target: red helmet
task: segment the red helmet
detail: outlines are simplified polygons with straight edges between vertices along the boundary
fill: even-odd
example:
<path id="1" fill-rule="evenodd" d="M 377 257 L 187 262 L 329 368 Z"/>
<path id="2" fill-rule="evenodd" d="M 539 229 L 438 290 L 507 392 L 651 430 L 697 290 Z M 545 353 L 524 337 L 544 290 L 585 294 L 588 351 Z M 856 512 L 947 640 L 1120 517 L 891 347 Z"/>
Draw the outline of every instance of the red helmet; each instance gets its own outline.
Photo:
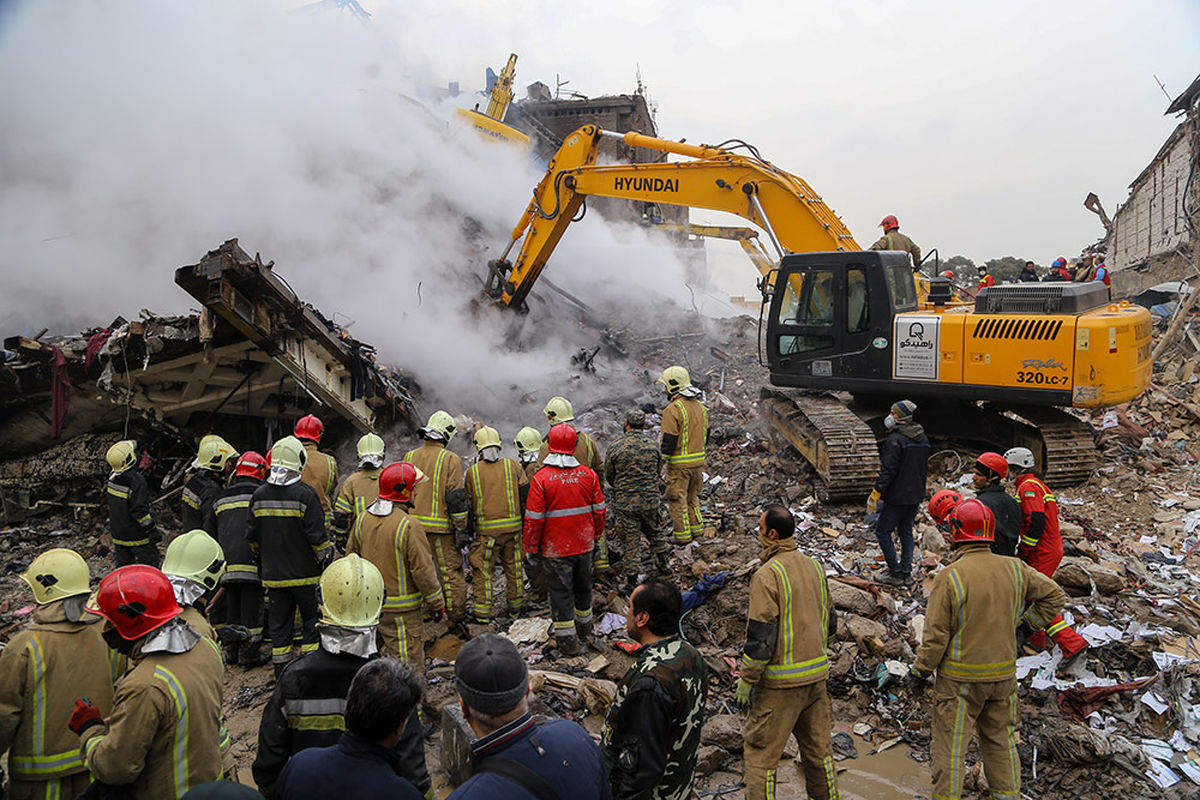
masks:
<path id="1" fill-rule="evenodd" d="M 960 502 L 949 514 L 947 520 L 951 527 L 952 540 L 956 545 L 971 542 L 994 542 L 995 519 L 991 510 L 977 499 L 972 498 Z"/>
<path id="2" fill-rule="evenodd" d="M 1008 474 L 1008 462 L 1001 454 L 993 452 L 985 452 L 979 456 L 975 463 L 975 469 L 991 481 L 1003 480 Z"/>
<path id="3" fill-rule="evenodd" d="M 111 623 L 121 637 L 128 641 L 136 640 L 160 627 L 182 613 L 170 581 L 162 571 L 149 565 L 134 564 L 115 569 L 102 580 L 96 594 L 94 611 Z"/>
<path id="4" fill-rule="evenodd" d="M 547 439 L 548 448 L 550 453 L 574 455 L 578 439 L 578 434 L 571 426 L 565 423 L 560 423 L 551 427 Z"/>
<path id="5" fill-rule="evenodd" d="M 268 469 L 268 460 L 258 453 L 253 451 L 247 451 L 240 456 L 236 463 L 235 470 L 235 475 L 255 478 L 259 480 L 265 479 Z"/>
<path id="6" fill-rule="evenodd" d="M 963 501 L 961 493 L 956 490 L 947 488 L 940 490 L 933 495 L 928 505 L 928 512 L 937 524 L 945 522 L 948 515 L 955 507 Z"/>
<path id="7" fill-rule="evenodd" d="M 880 226 L 884 228 L 885 232 L 899 227 L 899 225 L 897 217 L 893 215 L 887 215 L 881 220 Z"/>
<path id="8" fill-rule="evenodd" d="M 378 482 L 379 488 L 379 498 L 393 502 L 405 503 L 410 502 L 416 485 L 425 479 L 425 475 L 414 465 L 408 462 L 398 462 L 386 466 L 380 474 Z"/>
<path id="9" fill-rule="evenodd" d="M 951 279 L 955 278 L 955 274 L 953 270 L 948 269 L 940 272 L 940 277 Z"/>
<path id="10" fill-rule="evenodd" d="M 294 431 L 294 436 L 299 439 L 307 439 L 319 444 L 323 433 L 324 426 L 320 419 L 314 415 L 309 414 L 299 420 L 296 424 Z"/>

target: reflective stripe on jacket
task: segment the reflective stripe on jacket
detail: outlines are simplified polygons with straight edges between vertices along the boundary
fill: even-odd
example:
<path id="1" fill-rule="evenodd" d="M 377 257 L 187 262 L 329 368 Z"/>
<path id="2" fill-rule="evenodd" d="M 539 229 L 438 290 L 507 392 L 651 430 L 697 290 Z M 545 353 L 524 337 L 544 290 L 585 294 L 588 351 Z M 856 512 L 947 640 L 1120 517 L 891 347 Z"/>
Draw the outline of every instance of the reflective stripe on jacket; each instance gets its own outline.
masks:
<path id="1" fill-rule="evenodd" d="M 108 507 L 111 535 L 114 544 L 131 547 L 149 544 L 149 532 L 153 526 L 150 511 L 150 502 L 148 486 L 144 475 L 136 468 L 131 468 L 121 473 L 109 477 L 106 487 L 106 498 Z"/>
<path id="2" fill-rule="evenodd" d="M 315 443 L 310 440 L 302 440 L 306 451 L 306 460 L 300 480 L 313 488 L 319 499 L 325 524 L 328 528 L 332 521 L 331 517 L 333 498 L 337 484 L 337 464 L 333 457 L 320 451 Z"/>
<path id="3" fill-rule="evenodd" d="M 463 471 L 461 458 L 438 442 L 426 441 L 421 447 L 408 451 L 403 460 L 413 464 L 427 476 L 427 480 L 417 485 L 413 493 L 413 515 L 421 524 L 427 534 L 450 534 L 455 529 L 465 529 L 467 515 L 463 494 Z"/>
<path id="4" fill-rule="evenodd" d="M 469 507 L 472 511 L 476 533 L 496 535 L 520 532 L 523 526 L 520 487 L 528 484 L 528 479 L 520 465 L 511 459 L 503 458 L 494 462 L 480 461 L 470 467 L 466 472 L 465 483 Z"/>
<path id="5" fill-rule="evenodd" d="M 364 513 L 366 508 L 378 497 L 379 490 L 378 481 L 382 468 L 361 468 L 353 473 L 343 481 L 333 505 L 333 531 L 339 534 L 344 534 L 354 528 L 357 519 Z"/>
<path id="6" fill-rule="evenodd" d="M 222 491 L 222 485 L 209 470 L 195 470 L 184 484 L 181 501 L 181 527 L 184 532 L 203 528 L 210 511 L 214 498 Z"/>
<path id="7" fill-rule="evenodd" d="M 749 621 L 776 626 L 776 638 L 773 652 L 769 657 L 755 656 L 747 651 L 742 654 L 740 676 L 749 682 L 776 688 L 806 685 L 825 679 L 829 669 L 826 646 L 830 607 L 826 575 L 820 563 L 796 550 L 794 541 L 789 538 L 770 547 L 764 561 L 752 577 L 750 587 Z"/>
<path id="8" fill-rule="evenodd" d="M 318 583 L 322 569 L 318 559 L 331 545 L 325 530 L 320 503 L 313 488 L 300 481 L 284 486 L 265 484 L 257 488 L 252 495 L 247 539 L 252 550 L 256 550 L 259 557 L 261 577 L 264 586 L 280 588 Z"/>
<path id="9" fill-rule="evenodd" d="M 247 539 L 250 516 L 250 502 L 254 492 L 262 483 L 258 480 L 244 476 L 238 478 L 235 483 L 218 494 L 213 500 L 210 512 L 204 527 L 220 544 L 227 563 L 222 582 L 258 582 L 256 559 Z"/>
<path id="10" fill-rule="evenodd" d="M 383 575 L 385 590 L 383 609 L 384 613 L 404 613 L 419 610 L 425 601 L 433 610 L 444 606 L 442 591 L 434 564 L 431 549 L 420 523 L 398 504 L 393 504 L 389 515 L 379 516 L 369 511 L 358 518 L 354 532 L 347 543 L 347 552 L 358 554 L 375 565 Z"/>
<path id="11" fill-rule="evenodd" d="M 677 397 L 667 406 L 662 415 L 661 430 L 663 434 L 679 436 L 674 453 L 667 455 L 666 460 L 669 466 L 693 467 L 704 466 L 706 457 L 705 448 L 708 435 L 708 413 L 703 404 L 695 398 Z"/>
<path id="12" fill-rule="evenodd" d="M 547 465 L 537 472 L 531 480 L 524 517 L 523 544 L 526 552 L 552 557 L 565 557 L 590 552 L 605 526 L 605 499 L 600 487 L 599 478 L 594 470 L 581 464 L 570 468 L 564 468 Z"/>
<path id="13" fill-rule="evenodd" d="M 1047 485 L 1030 472 L 1019 477 L 1016 491 L 1022 514 L 1020 545 L 1023 551 L 1038 548 L 1048 552 L 1062 554 L 1063 548 L 1059 525 L 1057 499 Z M 1044 514 L 1044 523 L 1039 535 L 1031 529 L 1031 518 L 1034 513 Z"/>

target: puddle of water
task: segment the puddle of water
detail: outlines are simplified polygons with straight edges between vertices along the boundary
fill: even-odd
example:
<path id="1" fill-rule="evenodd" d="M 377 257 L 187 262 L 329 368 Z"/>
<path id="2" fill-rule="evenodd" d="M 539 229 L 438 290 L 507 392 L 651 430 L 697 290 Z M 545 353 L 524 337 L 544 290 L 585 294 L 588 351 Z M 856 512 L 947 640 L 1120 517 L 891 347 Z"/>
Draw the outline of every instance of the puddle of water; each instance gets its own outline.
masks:
<path id="1" fill-rule="evenodd" d="M 927 763 L 919 763 L 908 757 L 909 747 L 901 743 L 881 753 L 866 755 L 874 745 L 855 738 L 860 754 L 858 759 L 847 759 L 836 764 L 839 771 L 838 786 L 842 797 L 848 800 L 910 800 L 915 797 L 928 797 L 931 790 L 930 773 Z"/>

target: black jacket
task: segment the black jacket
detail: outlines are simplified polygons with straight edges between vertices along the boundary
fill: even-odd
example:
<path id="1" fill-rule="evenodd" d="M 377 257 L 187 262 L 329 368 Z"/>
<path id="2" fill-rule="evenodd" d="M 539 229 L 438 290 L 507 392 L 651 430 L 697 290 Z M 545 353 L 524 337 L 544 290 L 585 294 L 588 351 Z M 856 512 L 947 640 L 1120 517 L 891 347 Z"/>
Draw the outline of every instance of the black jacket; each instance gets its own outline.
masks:
<path id="1" fill-rule="evenodd" d="M 259 732 L 257 754 L 252 766 L 252 772 L 256 785 L 265 790 L 273 786 L 291 757 L 305 749 L 329 747 L 337 744 L 345 728 L 344 717 L 345 702 L 352 679 L 368 659 L 353 655 L 331 653 L 322 648 L 303 655 L 289 664 L 280 676 L 273 694 L 263 711 Z M 415 709 L 395 749 L 399 757 L 397 773 L 425 793 L 432 785 L 426 766 L 421 724 Z"/>
<path id="2" fill-rule="evenodd" d="M 196 470 L 185 483 L 181 503 L 181 523 L 183 532 L 204 528 L 205 520 L 211 508 L 213 500 L 222 490 L 222 485 L 208 470 Z"/>
<path id="3" fill-rule="evenodd" d="M 203 528 L 221 545 L 227 564 L 226 572 L 222 579 L 222 583 L 237 582 L 258 582 L 257 560 L 247 540 L 250 516 L 250 503 L 253 493 L 263 483 L 258 479 L 243 476 L 238 478 L 232 485 L 218 493 L 209 505 Z"/>
<path id="4" fill-rule="evenodd" d="M 110 526 L 110 532 L 115 545 L 134 546 L 149 544 L 156 532 L 150 513 L 150 501 L 147 481 L 138 468 L 134 467 L 109 478 L 106 489 Z"/>
<path id="5" fill-rule="evenodd" d="M 332 555 L 332 546 L 326 534 L 323 509 L 315 490 L 300 480 L 286 486 L 265 484 L 257 488 L 252 495 L 247 540 L 251 549 L 258 553 L 261 580 L 265 586 L 278 588 L 318 584 L 323 565 Z"/>
<path id="6" fill-rule="evenodd" d="M 919 424 L 909 422 L 899 424 L 885 439 L 880 450 L 880 472 L 874 488 L 879 491 L 883 502 L 890 505 L 919 505 L 925 498 L 930 445 Z"/>
<path id="7" fill-rule="evenodd" d="M 989 485 L 976 492 L 976 498 L 991 510 L 995 518 L 995 539 L 991 546 L 992 553 L 1007 556 L 1016 556 L 1022 521 L 1022 513 L 1019 503 L 999 485 Z"/>
<path id="8" fill-rule="evenodd" d="M 377 798 L 391 800 L 423 800 L 421 793 L 399 774 L 399 758 L 394 750 L 387 749 L 345 732 L 334 747 L 312 748 L 296 755 L 282 772 L 274 796 L 279 800 L 331 800 L 335 798 L 356 799 Z"/>

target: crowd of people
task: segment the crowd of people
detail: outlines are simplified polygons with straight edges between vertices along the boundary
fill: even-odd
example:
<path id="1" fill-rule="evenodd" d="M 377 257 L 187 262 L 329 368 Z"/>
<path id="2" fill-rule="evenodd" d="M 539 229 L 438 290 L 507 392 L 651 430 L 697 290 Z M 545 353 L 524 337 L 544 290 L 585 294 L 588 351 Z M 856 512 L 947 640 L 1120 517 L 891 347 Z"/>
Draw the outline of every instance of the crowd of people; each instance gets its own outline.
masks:
<path id="1" fill-rule="evenodd" d="M 348 796 L 433 797 L 420 714 L 428 625 L 443 621 L 466 639 L 454 662 L 454 681 L 462 716 L 472 733 L 474 774 L 451 797 L 683 799 L 691 793 L 709 687 L 706 661 L 681 635 L 682 598 L 669 570 L 671 547 L 686 545 L 704 529 L 698 494 L 708 438 L 708 414 L 685 368 L 674 366 L 659 378 L 668 396 L 657 443 L 646 434 L 646 412 L 633 408 L 603 458 L 591 437 L 575 428 L 571 402 L 556 396 L 545 405 L 549 434 L 525 427 L 514 436 L 519 459 L 503 458 L 500 433 L 481 425 L 472 434 L 477 457 L 467 468 L 447 446 L 458 430 L 453 416 L 437 410 L 420 430 L 421 444 L 387 465 L 384 440 L 371 433 L 358 440 L 356 471 L 339 483 L 335 459 L 319 450 L 324 426 L 310 414 L 263 455 L 237 451 L 217 435 L 202 439 L 182 496 L 183 531 L 172 537 L 163 556 L 136 444 L 122 441 L 109 450 L 108 506 L 115 567 L 93 592 L 87 562 L 75 551 L 54 548 L 38 556 L 23 574 L 36 604 L 31 623 L 0 653 L 0 748 L 8 749 L 12 797 L 277 797 L 286 800 Z M 1031 451 L 1016 447 L 1005 454 L 985 453 L 976 461 L 976 499 L 948 489 L 935 493 L 927 507 L 957 549 L 956 558 L 934 579 L 923 640 L 906 682 L 916 692 L 936 673 L 932 753 L 935 797 L 960 796 L 966 743 L 975 725 L 993 797 L 1019 797 L 1015 663 L 1019 643 L 1041 646 L 1051 637 L 1069 660 L 1087 646 L 1060 616 L 1066 596 L 1048 577 L 1062 556 L 1055 497 L 1036 475 Z M 823 566 L 796 546 L 794 516 L 782 505 L 767 505 L 756 522 L 761 565 L 751 575 L 745 637 L 733 699 L 744 710 L 744 781 L 747 800 L 774 798 L 780 755 L 794 734 L 807 793 L 812 798 L 838 797 L 831 742 L 833 715 L 826 684 L 836 619 Z M 465 627 L 493 620 L 496 571 L 503 571 L 509 619 L 548 602 L 556 653 L 577 655 L 592 635 L 593 580 L 610 569 L 607 536 L 620 540 L 621 574 L 613 576 L 627 595 L 626 634 L 638 645 L 610 708 L 598 745 L 576 722 L 532 720 L 527 664 L 509 639 Z M 926 494 L 928 445 L 911 400 L 890 407 L 878 481 L 868 500 L 887 567 L 876 580 L 901 587 L 912 580 L 913 523 Z M 275 688 L 262 713 L 251 777 L 263 795 L 239 783 L 223 715 L 226 664 L 258 665 L 274 666 Z M 665 495 L 671 523 L 660 524 L 659 505 Z M 1007 475 L 1015 481 L 1017 500 L 1002 488 Z M 463 562 L 471 563 L 471 598 Z"/>
<path id="2" fill-rule="evenodd" d="M 1018 283 L 1043 282 L 1102 282 L 1111 294 L 1111 279 L 1110 272 L 1105 263 L 1104 254 L 1084 251 L 1080 258 L 1069 263 L 1066 257 L 1059 257 L 1054 260 L 1045 275 L 1039 276 L 1036 265 L 1031 261 L 1026 261 L 1014 281 Z M 978 274 L 977 291 L 996 285 L 996 280 L 984 263 L 977 266 Z M 952 270 L 942 272 L 942 277 L 954 279 L 955 275 Z"/>

